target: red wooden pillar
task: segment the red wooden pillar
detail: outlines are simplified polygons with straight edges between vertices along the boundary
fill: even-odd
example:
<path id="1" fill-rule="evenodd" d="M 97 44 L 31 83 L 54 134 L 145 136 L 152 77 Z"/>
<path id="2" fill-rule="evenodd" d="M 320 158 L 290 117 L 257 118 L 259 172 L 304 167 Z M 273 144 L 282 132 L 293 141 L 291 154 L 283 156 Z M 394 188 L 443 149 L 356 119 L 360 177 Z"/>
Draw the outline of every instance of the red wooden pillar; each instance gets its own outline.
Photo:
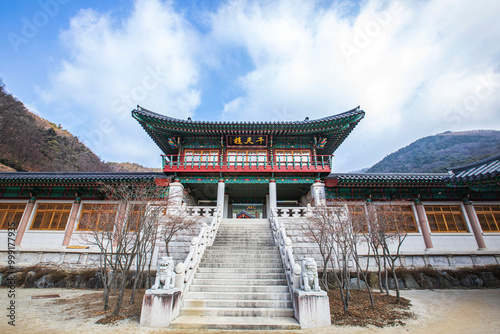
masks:
<path id="1" fill-rule="evenodd" d="M 478 245 L 479 250 L 486 250 L 486 247 L 484 239 L 482 234 L 482 230 L 479 223 L 477 219 L 477 216 L 474 209 L 472 204 L 468 198 L 464 198 L 463 200 L 466 212 L 475 238 Z"/>
<path id="2" fill-rule="evenodd" d="M 425 214 L 423 206 L 420 200 L 418 198 L 414 200 L 414 201 L 420 227 L 424 240 L 425 245 L 427 250 L 433 249 L 433 244 L 431 238 L 430 231 L 426 214 Z"/>
<path id="3" fill-rule="evenodd" d="M 31 197 L 31 198 L 25 209 L 25 211 L 21 222 L 19 226 L 14 244 L 16 245 L 20 245 L 23 237 L 26 230 L 35 205 L 36 198 L 35 197 Z"/>
<path id="4" fill-rule="evenodd" d="M 81 205 L 81 198 L 77 197 L 72 207 L 72 209 L 68 223 L 67 227 L 66 228 L 65 235 L 62 246 L 68 246 L 70 242 L 77 218 L 78 213 Z"/>

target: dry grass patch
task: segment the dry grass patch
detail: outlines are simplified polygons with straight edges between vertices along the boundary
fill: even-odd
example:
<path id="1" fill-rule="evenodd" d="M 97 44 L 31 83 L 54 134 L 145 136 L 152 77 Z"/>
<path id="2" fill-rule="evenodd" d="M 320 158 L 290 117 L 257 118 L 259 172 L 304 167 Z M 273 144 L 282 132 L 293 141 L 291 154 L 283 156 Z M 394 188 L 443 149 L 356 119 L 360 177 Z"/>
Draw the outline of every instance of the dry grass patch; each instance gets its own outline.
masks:
<path id="1" fill-rule="evenodd" d="M 333 326 L 334 325 L 345 326 L 356 326 L 365 327 L 371 325 L 378 327 L 393 326 L 399 325 L 404 326 L 406 320 L 416 317 L 413 313 L 409 311 L 411 304 L 409 299 L 401 298 L 399 305 L 396 301 L 396 297 L 383 295 L 377 292 L 373 292 L 375 307 L 371 306 L 367 290 L 350 290 L 350 299 L 349 312 L 344 312 L 339 290 L 330 290 L 328 293 Z"/>

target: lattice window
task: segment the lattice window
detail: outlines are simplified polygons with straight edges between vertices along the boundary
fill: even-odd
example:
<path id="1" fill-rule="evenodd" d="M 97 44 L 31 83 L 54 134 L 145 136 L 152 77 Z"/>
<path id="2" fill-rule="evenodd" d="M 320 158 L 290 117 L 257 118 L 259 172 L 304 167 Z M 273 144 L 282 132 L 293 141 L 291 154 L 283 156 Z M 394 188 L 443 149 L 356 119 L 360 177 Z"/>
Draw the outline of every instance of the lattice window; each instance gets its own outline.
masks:
<path id="1" fill-rule="evenodd" d="M 24 212 L 26 207 L 26 203 L 2 203 L 0 206 L 0 229 L 5 230 L 11 228 L 17 229 L 19 225 Z M 14 223 L 14 226 L 11 226 L 11 223 Z"/>
<path id="2" fill-rule="evenodd" d="M 459 206 L 444 206 L 426 205 L 425 209 L 431 232 L 468 232 L 467 226 L 461 210 Z"/>
<path id="3" fill-rule="evenodd" d="M 219 151 L 217 150 L 189 150 L 185 151 L 184 156 L 185 162 L 217 162 L 219 158 Z"/>
<path id="4" fill-rule="evenodd" d="M 48 203 L 46 204 L 39 204 L 36 211 L 35 217 L 32 224 L 31 229 L 34 230 L 65 230 L 71 210 L 73 204 L 64 204 Z"/>
<path id="5" fill-rule="evenodd" d="M 262 163 L 266 162 L 267 156 L 267 151 L 251 150 L 229 150 L 227 154 L 229 163 L 236 163 L 241 164 L 245 163 L 246 164 L 250 163 L 255 165 L 257 162 Z"/>
<path id="6" fill-rule="evenodd" d="M 146 213 L 147 208 L 145 204 L 132 204 L 134 205 L 130 205 L 129 209 L 130 211 L 127 218 L 128 218 L 127 225 L 127 231 L 136 231 L 143 218 Z"/>
<path id="7" fill-rule="evenodd" d="M 483 232 L 500 232 L 500 205 L 483 205 L 481 206 L 474 206 L 476 213 L 482 228 Z"/>
<path id="8" fill-rule="evenodd" d="M 413 210 L 411 205 L 385 205 L 381 206 L 375 205 L 378 219 L 382 220 L 381 216 L 384 216 L 383 220 L 387 222 L 387 232 L 391 232 L 402 231 L 406 230 L 407 233 L 417 233 L 418 229 L 415 217 L 414 216 Z"/>
<path id="9" fill-rule="evenodd" d="M 368 231 L 368 227 L 366 217 L 365 205 L 347 205 L 349 212 L 349 216 L 352 221 L 352 224 L 355 226 L 354 229 L 359 232 L 366 232 Z"/>
<path id="10" fill-rule="evenodd" d="M 286 163 L 284 162 L 293 163 L 299 163 L 301 162 L 306 163 L 311 160 L 310 159 L 310 151 L 308 150 L 276 150 L 276 161 Z"/>
<path id="11" fill-rule="evenodd" d="M 118 205 L 116 204 L 83 204 L 80 217 L 78 224 L 77 231 L 112 231 L 114 227 L 117 215 Z"/>

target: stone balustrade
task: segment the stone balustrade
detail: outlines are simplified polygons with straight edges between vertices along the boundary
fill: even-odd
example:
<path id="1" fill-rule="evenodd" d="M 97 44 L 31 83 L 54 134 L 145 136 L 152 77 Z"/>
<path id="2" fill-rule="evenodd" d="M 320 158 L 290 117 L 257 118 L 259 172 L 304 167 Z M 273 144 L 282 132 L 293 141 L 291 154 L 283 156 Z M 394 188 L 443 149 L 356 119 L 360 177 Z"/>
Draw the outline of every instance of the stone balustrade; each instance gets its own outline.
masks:
<path id="1" fill-rule="evenodd" d="M 168 327 L 173 320 L 179 315 L 179 311 L 183 304 L 183 300 L 193 281 L 196 272 L 207 247 L 212 245 L 215 238 L 221 222 L 223 213 L 223 206 L 219 205 L 214 212 L 212 221 L 210 225 L 203 223 L 200 231 L 198 235 L 192 239 L 189 253 L 184 262 L 179 262 L 175 268 L 175 288 L 168 290 L 147 290 L 143 304 L 141 315 L 141 325 L 153 327 Z M 201 216 L 206 209 L 212 207 L 192 207 L 198 209 L 193 215 L 197 213 Z"/>
<path id="2" fill-rule="evenodd" d="M 312 213 L 311 207 L 309 205 L 306 207 L 279 207 L 275 208 L 277 218 L 303 218 L 307 216 Z"/>
<path id="3" fill-rule="evenodd" d="M 327 294 L 324 290 L 318 291 L 305 291 L 301 289 L 301 277 L 302 269 L 300 265 L 295 261 L 291 239 L 287 236 L 285 227 L 280 221 L 280 217 L 277 209 L 271 206 L 270 218 L 269 219 L 272 227 L 274 240 L 279 249 L 285 272 L 294 310 L 295 317 L 301 326 L 301 328 L 308 328 L 330 326 L 331 324 L 329 303 Z M 310 210 L 310 205 L 306 208 L 279 208 L 281 209 L 288 210 L 288 214 L 293 215 L 302 215 L 313 214 Z"/>
<path id="4" fill-rule="evenodd" d="M 187 206 L 186 209 L 186 213 L 188 216 L 201 217 L 216 217 L 217 207 L 213 206 Z"/>

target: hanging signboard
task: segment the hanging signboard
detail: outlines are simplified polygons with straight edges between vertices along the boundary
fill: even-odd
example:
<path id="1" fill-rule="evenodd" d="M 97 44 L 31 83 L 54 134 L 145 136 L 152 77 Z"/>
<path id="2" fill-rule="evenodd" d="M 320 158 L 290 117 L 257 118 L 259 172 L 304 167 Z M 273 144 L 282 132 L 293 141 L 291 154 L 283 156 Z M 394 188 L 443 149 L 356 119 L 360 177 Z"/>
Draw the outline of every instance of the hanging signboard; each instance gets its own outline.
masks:
<path id="1" fill-rule="evenodd" d="M 228 147 L 267 147 L 268 137 L 267 135 L 227 135 L 226 138 Z"/>

